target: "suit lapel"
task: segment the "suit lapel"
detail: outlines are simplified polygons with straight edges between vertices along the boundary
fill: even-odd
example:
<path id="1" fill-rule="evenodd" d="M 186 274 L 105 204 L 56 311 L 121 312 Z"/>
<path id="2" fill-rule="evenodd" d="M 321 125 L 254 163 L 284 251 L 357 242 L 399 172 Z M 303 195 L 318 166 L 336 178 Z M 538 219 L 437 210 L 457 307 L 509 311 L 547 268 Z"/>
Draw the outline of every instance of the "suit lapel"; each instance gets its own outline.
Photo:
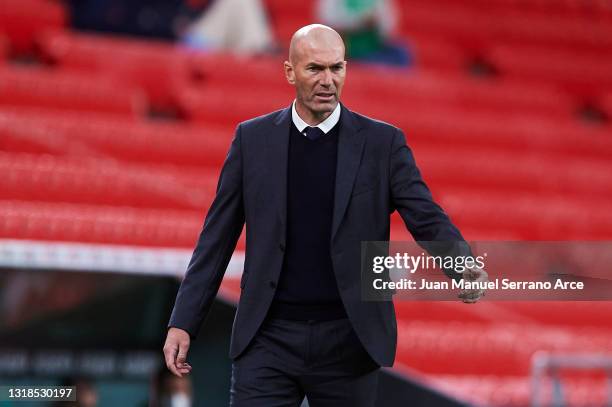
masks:
<path id="1" fill-rule="evenodd" d="M 275 126 L 271 130 L 267 132 L 267 148 L 268 154 L 267 159 L 269 163 L 271 183 L 274 192 L 270 198 L 276 200 L 276 204 L 279 221 L 281 225 L 281 230 L 286 231 L 287 205 L 287 189 L 288 155 L 291 118 L 291 106 L 280 112 L 274 121 Z"/>
<path id="2" fill-rule="evenodd" d="M 362 152 L 365 140 L 365 134 L 360 132 L 361 128 L 355 119 L 353 113 L 341 104 L 342 111 L 341 112 L 338 145 L 336 176 L 332 228 L 331 239 L 332 241 L 340 225 L 349 201 L 352 189 L 361 160 Z"/>

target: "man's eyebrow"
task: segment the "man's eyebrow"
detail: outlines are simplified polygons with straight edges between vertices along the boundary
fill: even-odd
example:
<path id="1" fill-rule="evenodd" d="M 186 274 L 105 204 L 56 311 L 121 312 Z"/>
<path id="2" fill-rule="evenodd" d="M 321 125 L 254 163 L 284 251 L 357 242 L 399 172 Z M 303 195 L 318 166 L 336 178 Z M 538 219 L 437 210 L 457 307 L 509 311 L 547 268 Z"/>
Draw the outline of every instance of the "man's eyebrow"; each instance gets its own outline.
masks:
<path id="1" fill-rule="evenodd" d="M 311 67 L 322 68 L 325 66 L 323 65 L 315 62 L 311 62 L 307 64 L 307 67 Z"/>
<path id="2" fill-rule="evenodd" d="M 311 62 L 306 65 L 308 67 L 324 68 L 325 66 L 326 65 L 314 62 Z M 335 67 L 339 67 L 343 65 L 343 61 L 338 61 L 340 62 L 336 62 L 328 66 Z"/>

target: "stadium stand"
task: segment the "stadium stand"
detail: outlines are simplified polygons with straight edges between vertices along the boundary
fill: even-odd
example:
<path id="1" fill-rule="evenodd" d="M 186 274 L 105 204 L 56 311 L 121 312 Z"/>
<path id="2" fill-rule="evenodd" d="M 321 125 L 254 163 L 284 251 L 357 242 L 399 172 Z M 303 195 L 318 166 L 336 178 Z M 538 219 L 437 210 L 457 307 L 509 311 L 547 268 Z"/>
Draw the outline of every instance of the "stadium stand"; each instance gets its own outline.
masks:
<path id="1" fill-rule="evenodd" d="M 48 0 L 3 0 L 0 10 L 0 173 L 0 239 L 103 243 L 135 246 L 192 248 L 216 188 L 217 177 L 237 122 L 289 105 L 293 91 L 283 80 L 281 58 L 275 56 L 239 57 L 223 54 L 203 54 L 167 43 L 72 31 L 67 26 L 67 12 L 60 2 Z M 612 7 L 608 1 L 551 0 L 401 0 L 401 35 L 414 51 L 416 63 L 410 70 L 350 63 L 344 102 L 355 110 L 402 127 L 435 196 L 469 240 L 612 240 L 610 205 L 612 194 Z M 397 302 L 399 337 L 397 371 L 410 375 L 417 374 L 455 397 L 479 404 L 525 407 L 530 401 L 530 366 L 536 352 L 566 353 L 570 352 L 609 353 L 612 348 L 612 306 L 608 303 L 503 302 L 467 307 L 462 304 L 433 302 Z M 279 43 L 286 45 L 296 28 L 313 20 L 310 2 L 266 1 Z M 599 406 L 605 399 L 601 377 L 572 374 L 566 386 L 569 406 Z M 605 119 L 598 123 L 584 122 L 577 113 L 585 103 L 595 103 Z M 483 60 L 494 68 L 491 75 L 476 78 L 468 72 L 474 60 Z M 394 215 L 391 234 L 394 240 L 411 240 L 398 215 Z M 150 117 L 153 110 L 175 111 L 177 121 L 160 120 Z M 223 287 L 238 296 L 238 278 L 228 278 Z M 242 236 L 237 250 L 245 250 Z"/>

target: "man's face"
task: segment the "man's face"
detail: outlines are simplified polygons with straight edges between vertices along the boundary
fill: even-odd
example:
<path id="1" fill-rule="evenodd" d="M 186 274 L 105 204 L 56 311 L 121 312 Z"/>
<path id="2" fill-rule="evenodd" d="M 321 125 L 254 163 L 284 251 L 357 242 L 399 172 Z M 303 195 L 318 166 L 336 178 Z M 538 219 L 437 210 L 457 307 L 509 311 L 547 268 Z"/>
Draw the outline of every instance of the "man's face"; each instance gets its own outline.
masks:
<path id="1" fill-rule="evenodd" d="M 337 44 L 330 46 L 326 44 L 310 42 L 302 42 L 290 64 L 285 65 L 287 78 L 296 88 L 296 99 L 315 116 L 332 112 L 338 104 L 346 73 L 346 61 L 344 61 L 344 49 L 342 44 Z"/>

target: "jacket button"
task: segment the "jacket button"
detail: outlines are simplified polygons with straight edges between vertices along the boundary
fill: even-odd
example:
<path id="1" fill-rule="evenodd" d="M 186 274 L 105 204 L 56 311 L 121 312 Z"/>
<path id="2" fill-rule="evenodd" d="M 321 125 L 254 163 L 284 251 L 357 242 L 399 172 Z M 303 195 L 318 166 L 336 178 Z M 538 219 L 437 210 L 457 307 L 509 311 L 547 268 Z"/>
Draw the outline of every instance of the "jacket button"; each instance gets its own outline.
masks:
<path id="1" fill-rule="evenodd" d="M 274 281 L 270 281 L 269 284 L 269 285 L 271 288 L 275 288 L 276 287 L 276 283 Z"/>
<path id="2" fill-rule="evenodd" d="M 282 243 L 280 243 L 279 246 L 280 249 L 283 253 L 285 250 L 285 245 Z"/>

